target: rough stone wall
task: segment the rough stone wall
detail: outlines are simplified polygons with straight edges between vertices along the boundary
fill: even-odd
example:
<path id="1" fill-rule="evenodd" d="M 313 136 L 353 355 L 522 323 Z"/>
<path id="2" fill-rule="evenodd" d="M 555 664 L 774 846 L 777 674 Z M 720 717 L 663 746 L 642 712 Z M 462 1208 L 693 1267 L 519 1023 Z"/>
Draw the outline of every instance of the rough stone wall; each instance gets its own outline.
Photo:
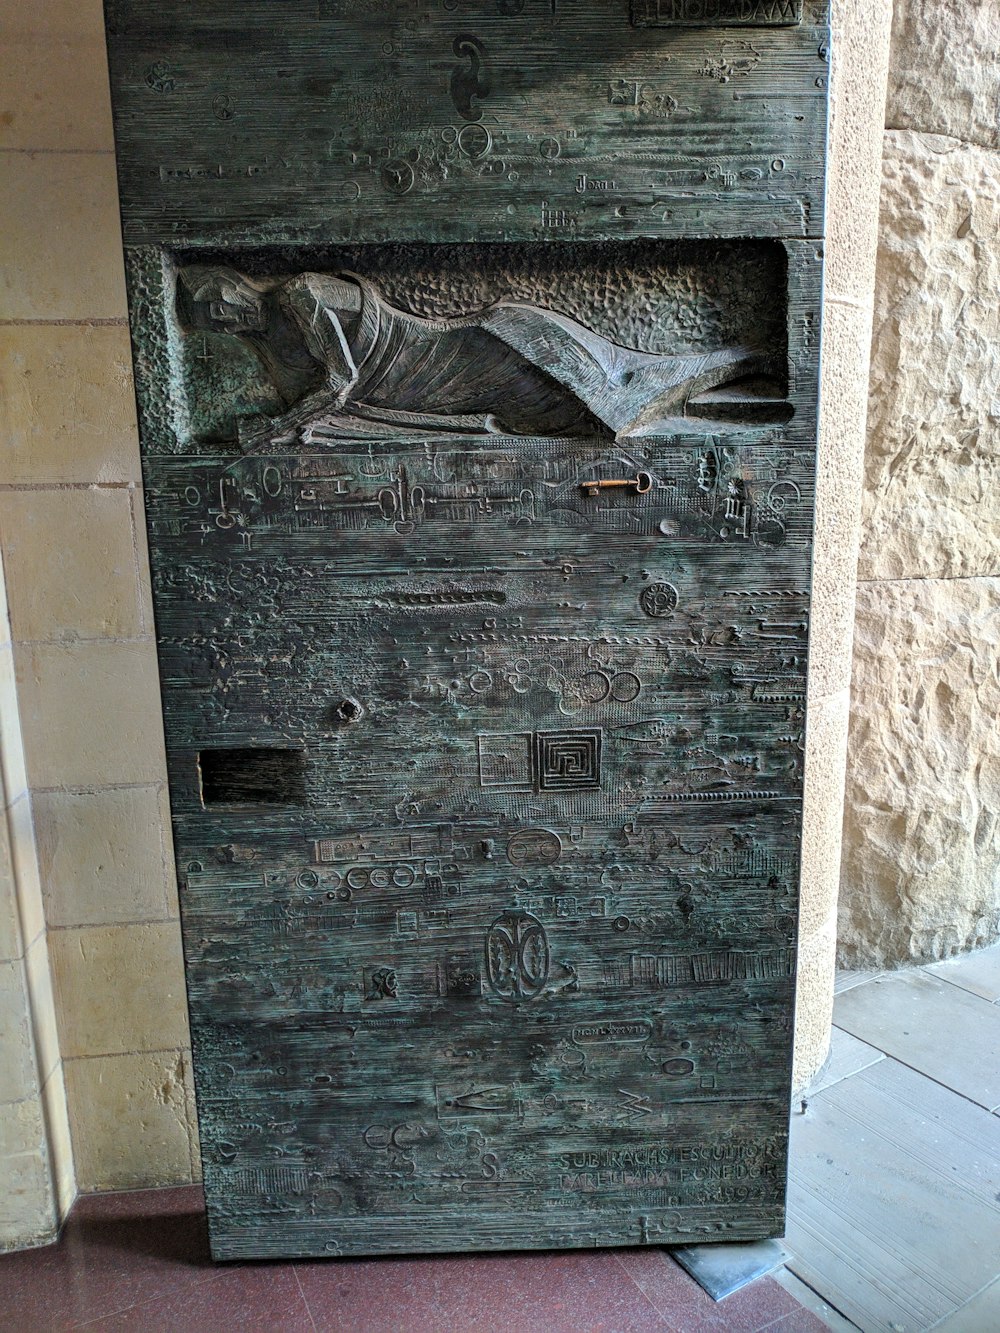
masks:
<path id="1" fill-rule="evenodd" d="M 939 958 L 990 942 L 1000 936 L 1000 499 L 1000 81 L 1000 7 L 963 0 L 896 0 L 890 60 L 858 601 L 840 916 L 840 953 L 845 964 L 884 966 Z"/>

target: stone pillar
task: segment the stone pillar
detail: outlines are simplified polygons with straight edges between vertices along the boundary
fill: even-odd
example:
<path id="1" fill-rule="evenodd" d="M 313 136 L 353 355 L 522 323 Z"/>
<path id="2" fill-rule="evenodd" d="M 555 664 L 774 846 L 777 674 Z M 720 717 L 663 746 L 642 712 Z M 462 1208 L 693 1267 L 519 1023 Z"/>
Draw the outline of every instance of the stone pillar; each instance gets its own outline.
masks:
<path id="1" fill-rule="evenodd" d="M 1000 687 L 996 670 L 1000 645 L 1000 336 L 1000 89 L 996 74 L 1000 12 L 995 4 L 942 0 L 896 0 L 887 108 L 872 368 L 870 426 L 866 461 L 842 891 L 841 950 L 847 965 L 889 966 L 936 959 L 994 941 L 1000 934 Z"/>
<path id="2" fill-rule="evenodd" d="M 892 0 L 835 0 L 828 203 L 828 239 L 821 394 L 820 442 L 807 735 L 802 894 L 794 1082 L 801 1089 L 818 1072 L 827 1055 L 831 1024 L 856 572 L 862 484 L 884 113 Z"/>
<path id="3" fill-rule="evenodd" d="M 172 868 L 155 655 L 149 596 L 101 0 L 0 0 L 0 47 L 7 57 L 0 97 L 0 141 L 5 185 L 0 247 L 0 531 L 11 623 L 0 642 L 0 733 L 6 765 L 14 730 L 25 752 L 8 795 L 18 854 L 17 898 L 24 930 L 6 947 L 0 901 L 0 972 L 8 971 L 0 1011 L 28 1060 L 26 1012 L 45 1041 L 17 1084 L 0 1084 L 0 1246 L 49 1236 L 58 1219 L 52 1186 L 64 1184 L 71 1135 L 80 1190 L 188 1182 L 196 1165 L 177 898 Z M 44 1189 L 42 1161 L 25 1137 L 4 1139 L 8 1085 L 21 1099 L 15 1133 L 48 1129 L 51 1169 Z M 2 1227 L 4 1202 L 21 1197 L 16 1232 Z M 32 1079 L 50 1100 L 39 1116 L 27 1110 Z M 36 981 L 35 998 L 15 986 L 22 971 Z"/>
<path id="4" fill-rule="evenodd" d="M 49 959 L 35 844 L 30 792 L 27 787 L 3 571 L 0 564 L 0 1252 L 52 1242 L 75 1193 L 66 1101 L 49 970 Z"/>

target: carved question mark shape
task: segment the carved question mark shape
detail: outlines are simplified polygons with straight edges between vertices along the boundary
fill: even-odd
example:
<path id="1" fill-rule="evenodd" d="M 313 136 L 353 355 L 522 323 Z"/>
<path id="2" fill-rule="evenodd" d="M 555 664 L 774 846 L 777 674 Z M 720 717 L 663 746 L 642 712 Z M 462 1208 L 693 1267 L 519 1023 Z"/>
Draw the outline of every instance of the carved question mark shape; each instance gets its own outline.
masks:
<path id="1" fill-rule="evenodd" d="M 483 107 L 473 105 L 474 99 L 485 99 L 491 91 L 491 81 L 486 66 L 485 48 L 475 37 L 463 34 L 456 37 L 453 43 L 453 51 L 456 56 L 469 61 L 469 68 L 459 65 L 453 70 L 450 81 L 450 92 L 453 103 L 461 116 L 469 122 L 479 121 L 483 115 Z"/>

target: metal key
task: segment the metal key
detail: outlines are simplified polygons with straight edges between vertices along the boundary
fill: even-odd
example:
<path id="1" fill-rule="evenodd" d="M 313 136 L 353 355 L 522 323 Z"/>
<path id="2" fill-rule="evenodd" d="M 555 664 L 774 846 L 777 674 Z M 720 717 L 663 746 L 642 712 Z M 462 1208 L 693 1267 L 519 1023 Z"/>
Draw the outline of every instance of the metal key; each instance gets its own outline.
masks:
<path id="1" fill-rule="evenodd" d="M 580 482 L 580 486 L 588 496 L 597 497 L 602 489 L 623 488 L 633 487 L 638 495 L 649 493 L 654 483 L 650 473 L 640 470 L 634 478 L 614 479 L 603 479 Z"/>

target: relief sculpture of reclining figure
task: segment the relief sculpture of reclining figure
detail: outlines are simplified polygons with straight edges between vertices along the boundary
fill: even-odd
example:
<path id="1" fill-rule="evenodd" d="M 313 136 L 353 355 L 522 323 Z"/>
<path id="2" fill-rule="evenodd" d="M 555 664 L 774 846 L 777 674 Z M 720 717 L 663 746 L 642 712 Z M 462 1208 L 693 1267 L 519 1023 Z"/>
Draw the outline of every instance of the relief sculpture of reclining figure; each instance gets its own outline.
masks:
<path id="1" fill-rule="evenodd" d="M 776 354 L 742 346 L 695 354 L 657 355 L 622 347 L 561 313 L 513 301 L 501 301 L 464 317 L 427 319 L 393 308 L 367 279 L 351 274 L 304 273 L 272 285 L 250 279 L 227 267 L 192 265 L 180 270 L 180 318 L 188 328 L 234 336 L 252 350 L 286 404 L 286 413 L 268 422 L 266 438 L 297 436 L 310 442 L 355 433 L 361 423 L 380 423 L 393 429 L 535 436 L 594 436 L 619 438 L 678 430 L 686 416 L 711 415 L 711 392 L 753 377 L 781 381 L 783 369 Z"/>

